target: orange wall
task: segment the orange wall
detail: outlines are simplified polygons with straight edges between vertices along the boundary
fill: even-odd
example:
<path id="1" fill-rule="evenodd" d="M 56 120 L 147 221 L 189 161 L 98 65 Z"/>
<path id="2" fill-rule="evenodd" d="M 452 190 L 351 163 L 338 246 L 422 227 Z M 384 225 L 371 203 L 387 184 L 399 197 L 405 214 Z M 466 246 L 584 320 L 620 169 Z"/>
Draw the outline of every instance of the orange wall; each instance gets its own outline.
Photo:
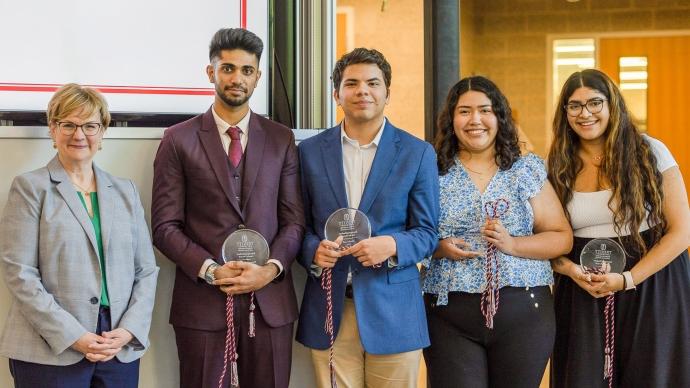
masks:
<path id="1" fill-rule="evenodd" d="M 653 37 L 609 38 L 600 40 L 599 51 L 600 68 L 617 82 L 619 81 L 619 73 L 618 58 L 625 56 L 645 56 L 648 60 L 647 128 L 650 135 L 662 141 L 669 149 L 678 163 L 686 184 L 690 181 L 690 116 L 686 113 L 690 103 L 690 89 L 686 86 L 690 84 L 690 36 L 669 36 L 667 37 Z"/>

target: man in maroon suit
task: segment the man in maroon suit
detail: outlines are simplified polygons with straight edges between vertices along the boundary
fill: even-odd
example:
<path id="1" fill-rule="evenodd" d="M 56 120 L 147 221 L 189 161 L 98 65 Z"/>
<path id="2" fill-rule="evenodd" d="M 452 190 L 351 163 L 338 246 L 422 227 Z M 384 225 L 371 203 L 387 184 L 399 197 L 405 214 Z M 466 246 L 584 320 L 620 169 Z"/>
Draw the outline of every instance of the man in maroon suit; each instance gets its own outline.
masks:
<path id="1" fill-rule="evenodd" d="M 260 78 L 259 61 L 263 48 L 262 40 L 245 29 L 220 29 L 211 41 L 207 74 L 216 91 L 214 103 L 207 112 L 166 130 L 155 159 L 152 210 L 153 244 L 177 266 L 170 318 L 175 331 L 180 365 L 180 385 L 184 388 L 216 387 L 223 371 L 226 331 L 225 304 L 226 294 L 235 295 L 234 323 L 237 342 L 239 380 L 243 388 L 287 387 L 289 381 L 293 324 L 297 317 L 297 307 L 290 269 L 300 247 L 304 229 L 303 211 L 299 183 L 299 169 L 294 136 L 291 130 L 250 111 L 248 101 Z M 270 244 L 270 261 L 263 266 L 242 262 L 222 264 L 221 247 L 226 237 L 239 228 L 248 228 L 260 232 Z M 248 337 L 250 294 L 253 290 L 256 298 L 256 337 Z M 223 386 L 230 382 L 227 371 Z"/>

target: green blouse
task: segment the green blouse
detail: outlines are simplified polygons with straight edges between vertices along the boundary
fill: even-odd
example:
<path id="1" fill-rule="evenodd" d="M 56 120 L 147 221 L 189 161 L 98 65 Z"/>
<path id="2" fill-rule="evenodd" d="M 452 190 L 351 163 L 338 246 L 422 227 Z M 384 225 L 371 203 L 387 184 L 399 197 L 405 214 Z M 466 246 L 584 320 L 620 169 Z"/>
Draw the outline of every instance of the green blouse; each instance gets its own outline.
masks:
<path id="1" fill-rule="evenodd" d="M 91 192 L 90 195 L 91 204 L 92 204 L 93 215 L 89 217 L 93 226 L 98 248 L 99 260 L 102 281 L 101 284 L 101 291 L 100 306 L 110 307 L 107 289 L 106 274 L 101 231 L 101 227 L 99 207 L 98 200 L 96 192 Z M 88 214 L 88 209 L 82 193 L 78 191 L 78 195 Z"/>

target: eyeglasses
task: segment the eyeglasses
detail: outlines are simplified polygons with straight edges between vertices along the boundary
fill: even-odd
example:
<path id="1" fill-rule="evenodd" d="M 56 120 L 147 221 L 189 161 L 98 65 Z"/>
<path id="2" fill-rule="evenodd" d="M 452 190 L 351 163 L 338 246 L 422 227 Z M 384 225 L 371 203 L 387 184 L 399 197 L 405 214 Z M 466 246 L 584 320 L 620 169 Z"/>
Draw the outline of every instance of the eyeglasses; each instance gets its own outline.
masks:
<path id="1" fill-rule="evenodd" d="M 584 105 L 578 102 L 570 102 L 563 106 L 569 116 L 575 117 L 579 116 L 582 112 L 583 106 L 592 114 L 598 113 L 602 111 L 604 105 L 605 99 L 597 98 L 588 100 Z"/>
<path id="2" fill-rule="evenodd" d="M 66 121 L 61 122 L 57 122 L 58 127 L 62 134 L 69 136 L 74 134 L 78 128 L 82 128 L 82 130 L 86 136 L 93 136 L 97 134 L 101 130 L 102 126 L 100 123 L 94 122 L 90 122 L 79 125 L 72 122 Z"/>

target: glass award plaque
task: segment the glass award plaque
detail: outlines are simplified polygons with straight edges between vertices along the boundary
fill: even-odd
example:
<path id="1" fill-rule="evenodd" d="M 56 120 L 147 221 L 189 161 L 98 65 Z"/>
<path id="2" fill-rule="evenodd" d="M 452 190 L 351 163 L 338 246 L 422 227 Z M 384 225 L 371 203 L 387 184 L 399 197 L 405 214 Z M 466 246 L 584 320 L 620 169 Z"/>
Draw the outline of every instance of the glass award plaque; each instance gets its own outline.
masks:
<path id="1" fill-rule="evenodd" d="M 583 249 L 580 255 L 580 265 L 585 273 L 595 273 L 599 274 L 616 273 L 622 273 L 625 267 L 626 257 L 622 246 L 612 239 L 604 238 L 602 239 L 594 239 L 588 242 Z"/>
<path id="2" fill-rule="evenodd" d="M 487 244 L 482 235 L 479 231 L 468 231 L 457 235 L 459 237 L 454 237 L 455 246 L 460 249 L 464 251 L 476 252 L 481 256 L 486 256 Z"/>
<path id="3" fill-rule="evenodd" d="M 238 229 L 227 237 L 222 246 L 222 255 L 224 262 L 235 261 L 241 261 L 253 263 L 260 266 L 265 265 L 270 256 L 269 245 L 263 236 L 259 233 L 251 229 Z"/>
<path id="4" fill-rule="evenodd" d="M 332 213 L 326 221 L 324 229 L 324 235 L 327 240 L 334 241 L 340 236 L 344 238 L 341 244 L 342 249 L 348 248 L 363 240 L 371 237 L 371 225 L 367 216 L 362 212 L 356 209 L 350 208 L 341 208 Z"/>

